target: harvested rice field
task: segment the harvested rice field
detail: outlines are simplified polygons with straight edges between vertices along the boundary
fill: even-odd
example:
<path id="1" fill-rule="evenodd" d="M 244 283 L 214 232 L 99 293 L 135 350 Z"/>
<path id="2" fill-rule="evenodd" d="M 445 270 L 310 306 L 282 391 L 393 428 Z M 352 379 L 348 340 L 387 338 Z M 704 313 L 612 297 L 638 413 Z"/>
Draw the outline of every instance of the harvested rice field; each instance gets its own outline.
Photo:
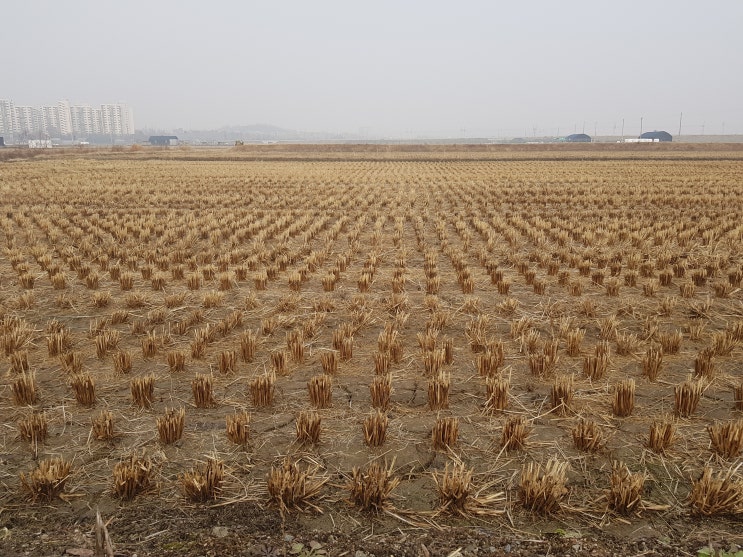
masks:
<path id="1" fill-rule="evenodd" d="M 551 147 L 277 146 L 54 151 L 45 154 L 5 151 L 0 166 L 0 421 L 0 552 L 4 555 L 94 555 L 202 555 L 617 555 L 695 555 L 704 546 L 733 551 L 743 540 L 743 148 L 731 146 L 670 145 Z"/>

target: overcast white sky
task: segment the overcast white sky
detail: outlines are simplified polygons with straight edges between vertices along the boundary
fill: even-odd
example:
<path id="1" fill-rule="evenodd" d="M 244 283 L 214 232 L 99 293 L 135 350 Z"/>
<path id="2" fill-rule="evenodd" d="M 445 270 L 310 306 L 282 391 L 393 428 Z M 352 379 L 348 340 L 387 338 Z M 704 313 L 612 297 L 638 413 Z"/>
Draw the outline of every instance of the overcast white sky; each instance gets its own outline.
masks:
<path id="1" fill-rule="evenodd" d="M 296 130 L 363 133 L 370 136 L 549 135 L 577 132 L 620 133 L 623 118 L 627 136 L 639 132 L 641 116 L 644 130 L 666 129 L 675 135 L 683 111 L 684 134 L 708 133 L 743 133 L 743 0 L 500 1 L 316 1 L 132 0 L 113 2 L 103 0 L 3 1 L 0 41 L 0 96 L 22 105 L 49 104 L 63 98 L 82 103 L 126 102 L 134 108 L 136 127 L 201 129 L 262 122 Z"/>

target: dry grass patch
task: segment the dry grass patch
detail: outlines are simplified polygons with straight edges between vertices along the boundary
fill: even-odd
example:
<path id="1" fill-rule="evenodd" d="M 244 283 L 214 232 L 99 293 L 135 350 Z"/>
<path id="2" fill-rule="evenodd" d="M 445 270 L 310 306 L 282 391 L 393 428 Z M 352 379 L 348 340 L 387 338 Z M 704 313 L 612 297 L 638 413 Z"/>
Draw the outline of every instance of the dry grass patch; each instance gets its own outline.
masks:
<path id="1" fill-rule="evenodd" d="M 102 410 L 91 419 L 92 425 L 91 435 L 97 440 L 110 441 L 115 437 L 114 426 L 114 418 L 112 412 L 108 410 Z"/>
<path id="2" fill-rule="evenodd" d="M 196 374 L 196 375 L 191 384 L 195 406 L 198 408 L 208 408 L 216 406 L 216 402 L 213 395 L 213 377 L 201 374 Z"/>
<path id="3" fill-rule="evenodd" d="M 13 399 L 15 404 L 20 406 L 25 405 L 32 405 L 36 403 L 38 394 L 37 389 L 36 377 L 35 372 L 32 371 L 27 373 L 22 371 L 19 377 L 12 381 L 12 385 Z"/>
<path id="4" fill-rule="evenodd" d="M 524 417 L 520 415 L 510 416 L 503 425 L 501 439 L 501 445 L 504 450 L 508 452 L 525 450 L 527 439 L 532 430 L 527 427 Z"/>
<path id="5" fill-rule="evenodd" d="M 131 356 L 130 352 L 122 351 L 114 353 L 113 357 L 114 369 L 117 374 L 126 374 L 130 373 L 132 369 Z"/>
<path id="6" fill-rule="evenodd" d="M 581 418 L 572 431 L 572 435 L 575 448 L 581 451 L 592 453 L 598 452 L 603 448 L 605 441 L 602 429 L 592 420 L 586 420 Z"/>
<path id="7" fill-rule="evenodd" d="M 654 420 L 650 426 L 647 445 L 649 449 L 658 454 L 665 454 L 668 449 L 672 446 L 676 430 L 676 424 L 669 419 L 664 419 L 660 420 Z"/>
<path id="8" fill-rule="evenodd" d="M 704 390 L 704 383 L 700 380 L 696 380 L 688 379 L 688 380 L 674 387 L 674 411 L 675 415 L 686 418 L 692 415 L 696 410 Z"/>
<path id="9" fill-rule="evenodd" d="M 717 423 L 707 426 L 707 430 L 710 438 L 712 448 L 715 453 L 726 459 L 732 459 L 738 456 L 743 448 L 743 419 L 722 423 Z"/>
<path id="10" fill-rule="evenodd" d="M 32 451 L 35 457 L 38 453 L 38 446 L 45 441 L 48 434 L 48 424 L 45 412 L 35 412 L 17 422 L 20 437 L 31 444 Z"/>
<path id="11" fill-rule="evenodd" d="M 226 416 L 225 420 L 226 424 L 226 437 L 233 443 L 239 445 L 246 445 L 250 438 L 250 415 L 245 411 L 238 413 L 238 412 Z"/>
<path id="12" fill-rule="evenodd" d="M 741 464 L 724 471 L 718 471 L 715 475 L 710 465 L 705 467 L 699 479 L 692 481 L 692 488 L 689 497 L 689 503 L 693 511 L 706 516 L 717 515 L 737 515 L 743 512 L 743 481 L 736 476 Z"/>
<path id="13" fill-rule="evenodd" d="M 95 380 L 88 374 L 74 375 L 71 380 L 70 385 L 74 392 L 77 403 L 84 407 L 90 407 L 94 405 L 96 400 L 95 387 Z"/>
<path id="14" fill-rule="evenodd" d="M 449 391 L 451 383 L 449 374 L 441 374 L 428 382 L 428 405 L 431 410 L 439 410 L 449 408 Z"/>
<path id="15" fill-rule="evenodd" d="M 533 512 L 540 514 L 552 514 L 560 510 L 561 501 L 568 492 L 566 485 L 568 463 L 559 461 L 555 459 L 549 459 L 543 474 L 541 464 L 530 462 L 522 467 L 519 487 L 520 499 L 523 506 Z"/>
<path id="16" fill-rule="evenodd" d="M 43 501 L 51 501 L 62 496 L 73 465 L 62 457 L 40 460 L 37 467 L 34 470 L 27 474 L 20 473 L 21 488 L 27 493 L 32 502 Z"/>
<path id="17" fill-rule="evenodd" d="M 386 436 L 389 420 L 385 412 L 378 409 L 371 412 L 364 420 L 362 429 L 363 429 L 364 440 L 366 444 L 371 447 L 378 447 L 384 444 Z"/>
<path id="18" fill-rule="evenodd" d="M 635 397 L 635 383 L 634 379 L 626 379 L 614 387 L 614 395 L 612 408 L 615 415 L 619 417 L 627 417 L 631 415 L 634 409 Z"/>
<path id="19" fill-rule="evenodd" d="M 459 432 L 459 419 L 456 417 L 437 418 L 432 431 L 432 445 L 435 450 L 441 450 L 445 451 L 457 444 Z"/>
<path id="20" fill-rule="evenodd" d="M 313 502 L 320 494 L 323 487 L 327 482 L 329 478 L 318 476 L 319 466 L 315 465 L 302 470 L 298 463 L 291 460 L 287 457 L 281 465 L 276 467 L 272 466 L 267 477 L 267 489 L 270 502 L 278 507 L 283 517 L 288 511 L 296 509 L 301 510 L 311 509 L 320 512 L 319 508 Z"/>
<path id="21" fill-rule="evenodd" d="M 569 412 L 572 402 L 574 394 L 574 386 L 573 388 L 574 378 L 572 374 L 570 375 L 560 375 L 556 377 L 551 390 L 551 399 L 552 407 L 558 415 L 564 415 Z"/>
<path id="22" fill-rule="evenodd" d="M 156 423 L 159 439 L 162 444 L 166 445 L 174 443 L 182 438 L 185 422 L 185 408 L 175 409 L 170 409 L 166 407 L 164 415 L 157 418 Z"/>
<path id="23" fill-rule="evenodd" d="M 377 512 L 388 506 L 392 492 L 400 483 L 400 478 L 393 476 L 394 462 L 389 464 L 376 461 L 371 463 L 364 469 L 353 467 L 351 477 L 346 484 L 351 503 L 363 510 Z"/>
<path id="24" fill-rule="evenodd" d="M 135 452 L 115 465 L 113 472 L 113 485 L 112 490 L 115 497 L 125 500 L 131 500 L 137 495 L 146 491 L 151 487 L 153 471 L 153 464 L 151 458 L 144 456 L 140 456 Z"/>
<path id="25" fill-rule="evenodd" d="M 223 461 L 216 458 L 209 458 L 204 465 L 198 466 L 182 474 L 179 478 L 181 489 L 188 500 L 195 502 L 206 502 L 216 499 L 220 495 L 225 473 Z"/>
<path id="26" fill-rule="evenodd" d="M 298 416 L 295 424 L 297 441 L 301 444 L 317 444 L 319 441 L 322 429 L 321 422 L 321 418 L 317 412 L 313 411 L 302 411 Z"/>
<path id="27" fill-rule="evenodd" d="M 632 473 L 626 465 L 622 463 L 615 463 L 610 478 L 610 487 L 607 493 L 607 497 L 609 508 L 620 514 L 627 515 L 632 513 L 639 509 L 641 505 L 645 482 L 647 478 L 647 474 L 640 472 Z"/>
<path id="28" fill-rule="evenodd" d="M 307 385 L 309 394 L 310 403 L 317 409 L 328 408 L 332 406 L 332 377 L 327 374 L 320 374 L 315 376 L 314 376 L 309 380 Z"/>
<path id="29" fill-rule="evenodd" d="M 268 407 L 272 405 L 274 399 L 276 375 L 272 372 L 267 372 L 251 380 L 249 384 L 249 389 L 253 406 L 256 407 Z"/>
<path id="30" fill-rule="evenodd" d="M 376 375 L 372 380 L 372 382 L 369 387 L 372 407 L 382 410 L 387 410 L 389 406 L 392 389 L 391 382 L 391 376 L 388 374 L 384 375 Z"/>
<path id="31" fill-rule="evenodd" d="M 130 383 L 130 389 L 133 403 L 139 408 L 145 409 L 150 408 L 152 403 L 154 400 L 154 386 L 155 378 L 153 374 L 145 376 L 133 378 Z"/>

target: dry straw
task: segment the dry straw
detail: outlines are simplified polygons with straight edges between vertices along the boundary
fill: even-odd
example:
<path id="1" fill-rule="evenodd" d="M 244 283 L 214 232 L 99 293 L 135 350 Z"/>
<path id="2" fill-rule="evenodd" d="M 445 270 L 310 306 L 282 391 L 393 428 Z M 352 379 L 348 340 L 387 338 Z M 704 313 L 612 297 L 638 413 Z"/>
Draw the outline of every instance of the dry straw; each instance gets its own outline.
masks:
<path id="1" fill-rule="evenodd" d="M 138 494 L 143 492 L 149 488 L 152 480 L 153 466 L 151 459 L 145 456 L 140 456 L 135 452 L 115 465 L 113 472 L 113 485 L 112 489 L 114 496 L 126 500 L 131 500 Z"/>
<path id="2" fill-rule="evenodd" d="M 302 510 L 310 508 L 319 511 L 318 507 L 312 503 L 313 499 L 317 498 L 328 479 L 317 475 L 320 467 L 316 466 L 302 470 L 297 462 L 292 461 L 287 457 L 281 465 L 277 467 L 272 466 L 267 477 L 267 489 L 270 502 L 277 505 L 283 517 L 287 511 L 295 509 Z"/>
<path id="3" fill-rule="evenodd" d="M 647 477 L 645 473 L 641 472 L 632 473 L 624 463 L 615 463 L 610 478 L 610 487 L 607 493 L 607 497 L 609 508 L 620 514 L 627 515 L 637 510 L 641 505 L 644 486 Z"/>
<path id="4" fill-rule="evenodd" d="M 654 420 L 650 426 L 647 446 L 654 452 L 660 454 L 665 454 L 668 449 L 672 446 L 676 429 L 676 424 L 669 419 Z"/>
<path id="5" fill-rule="evenodd" d="M 400 483 L 400 478 L 393 476 L 394 462 L 390 464 L 374 461 L 364 469 L 354 467 L 350 478 L 346 485 L 350 498 L 351 503 L 363 510 L 377 512 L 388 506 L 390 497 L 393 491 Z"/>
<path id="6" fill-rule="evenodd" d="M 630 355 L 637 351 L 640 341 L 637 335 L 633 333 L 621 333 L 617 332 L 615 336 L 616 348 L 616 353 L 619 355 Z"/>
<path id="7" fill-rule="evenodd" d="M 578 356 L 580 353 L 580 346 L 585 336 L 586 330 L 584 329 L 578 328 L 568 332 L 566 339 L 567 346 L 566 347 L 566 351 L 569 356 Z"/>
<path id="8" fill-rule="evenodd" d="M 322 428 L 321 425 L 321 418 L 317 412 L 313 411 L 301 411 L 296 420 L 296 433 L 297 441 L 301 444 L 311 444 L 313 445 L 319 443 Z"/>
<path id="9" fill-rule="evenodd" d="M 739 411 L 743 411 L 743 380 L 736 385 L 734 385 L 732 389 L 733 391 L 734 408 Z"/>
<path id="10" fill-rule="evenodd" d="M 63 493 L 73 465 L 62 457 L 40 460 L 36 469 L 27 474 L 20 473 L 21 487 L 33 502 L 40 501 L 50 501 L 61 496 Z"/>
<path id="11" fill-rule="evenodd" d="M 608 369 L 609 357 L 605 352 L 594 356 L 589 355 L 584 357 L 583 366 L 583 371 L 586 376 L 592 380 L 599 380 L 604 377 Z"/>
<path id="12" fill-rule="evenodd" d="M 244 330 L 240 336 L 240 349 L 241 357 L 244 362 L 252 362 L 255 357 L 257 346 L 257 335 L 255 331 L 251 330 Z"/>
<path id="13" fill-rule="evenodd" d="M 711 466 L 706 466 L 698 480 L 692 480 L 692 487 L 689 497 L 689 502 L 693 511 L 705 515 L 735 515 L 743 512 L 743 481 L 736 477 L 741 464 L 724 471 L 720 471 L 713 475 Z"/>
<path id="14" fill-rule="evenodd" d="M 572 374 L 570 375 L 559 375 L 556 377 L 551 390 L 551 398 L 552 408 L 560 415 L 565 415 L 569 410 L 572 403 L 574 392 L 573 383 L 574 379 Z"/>
<path id="15" fill-rule="evenodd" d="M 715 453 L 726 459 L 732 459 L 738 456 L 743 448 L 743 419 L 722 423 L 717 423 L 707 426 L 707 430 L 709 434 L 712 448 Z"/>
<path id="16" fill-rule="evenodd" d="M 225 474 L 223 461 L 215 458 L 209 458 L 204 465 L 196 467 L 180 476 L 179 479 L 182 491 L 188 500 L 196 502 L 205 502 L 216 499 L 220 493 Z"/>
<path id="17" fill-rule="evenodd" d="M 378 447 L 384 444 L 389 421 L 388 417 L 383 411 L 376 409 L 371 412 L 365 419 L 362 426 L 365 443 L 371 447 Z"/>
<path id="18" fill-rule="evenodd" d="M 167 361 L 170 372 L 175 372 L 173 373 L 182 372 L 185 370 L 185 363 L 186 359 L 185 354 L 181 351 L 170 351 L 167 355 Z"/>
<path id="19" fill-rule="evenodd" d="M 256 377 L 249 383 L 249 387 L 252 403 L 254 407 L 267 407 L 272 405 L 274 397 L 276 376 L 273 372 L 267 372 Z"/>
<path id="20" fill-rule="evenodd" d="M 706 348 L 699 352 L 695 360 L 695 376 L 699 378 L 710 380 L 714 378 L 716 370 L 715 371 L 714 357 L 716 352 L 711 348 Z"/>
<path id="21" fill-rule="evenodd" d="M 149 332 L 146 337 L 141 340 L 141 344 L 143 357 L 148 358 L 154 357 L 157 353 L 159 341 L 157 334 L 153 332 Z"/>
<path id="22" fill-rule="evenodd" d="M 333 375 L 337 373 L 339 356 L 337 351 L 333 350 L 328 350 L 330 351 L 325 351 L 320 354 L 320 358 L 323 371 L 328 374 Z"/>
<path id="23" fill-rule="evenodd" d="M 35 373 L 32 371 L 28 373 L 22 371 L 19 377 L 13 381 L 12 386 L 13 397 L 15 405 L 31 405 L 36 403 L 37 399 L 37 387 Z"/>
<path id="24" fill-rule="evenodd" d="M 227 351 L 221 351 L 218 361 L 218 369 L 221 374 L 233 374 L 236 370 L 236 365 L 237 359 L 236 352 L 232 350 Z"/>
<path id="25" fill-rule="evenodd" d="M 373 408 L 378 408 L 381 410 L 386 410 L 389 406 L 392 389 L 391 386 L 391 377 L 388 373 L 387 375 L 376 375 L 369 386 L 371 402 Z"/>
<path id="26" fill-rule="evenodd" d="M 213 377 L 197 373 L 191 384 L 195 406 L 198 408 L 209 408 L 217 405 L 213 395 Z"/>
<path id="27" fill-rule="evenodd" d="M 701 380 L 686 379 L 688 380 L 674 387 L 674 412 L 676 416 L 687 417 L 691 416 L 696 410 L 704 390 L 704 385 Z"/>
<path id="28" fill-rule="evenodd" d="M 92 418 L 92 429 L 91 434 L 95 439 L 109 441 L 115 437 L 113 413 L 108 410 L 102 410 Z"/>
<path id="29" fill-rule="evenodd" d="M 499 377 L 490 377 L 486 378 L 486 400 L 485 407 L 488 412 L 493 413 L 498 413 L 504 411 L 508 404 L 508 397 L 510 385 L 510 379 L 505 377 L 497 376 Z"/>
<path id="30" fill-rule="evenodd" d="M 520 497 L 522 505 L 529 510 L 541 514 L 551 514 L 559 511 L 561 501 L 568 492 L 566 485 L 568 463 L 550 459 L 547 464 L 543 475 L 541 465 L 534 462 L 529 462 L 522 468 L 519 489 Z"/>
<path id="31" fill-rule="evenodd" d="M 30 370 L 28 359 L 28 355 L 27 351 L 23 350 L 14 353 L 10 355 L 10 368 L 9 373 L 12 374 L 28 373 Z"/>
<path id="32" fill-rule="evenodd" d="M 144 409 L 150 408 L 152 403 L 154 400 L 154 386 L 155 378 L 153 374 L 145 376 L 133 378 L 130 383 L 130 387 L 133 403 L 138 407 Z"/>
<path id="33" fill-rule="evenodd" d="M 594 453 L 600 451 L 603 447 L 605 442 L 602 429 L 592 420 L 585 420 L 582 417 L 572 430 L 572 435 L 575 448 L 581 451 Z"/>
<path id="34" fill-rule="evenodd" d="M 35 458 L 38 454 L 38 446 L 45 441 L 48 433 L 48 423 L 44 412 L 39 413 L 35 412 L 30 415 L 18 421 L 18 428 L 20 437 L 25 440 L 29 441 Z"/>
<path id="35" fill-rule="evenodd" d="M 501 440 L 501 445 L 503 449 L 509 452 L 513 451 L 524 450 L 526 446 L 527 437 L 531 431 L 526 425 L 524 417 L 520 415 L 510 416 L 503 425 Z"/>
<path id="36" fill-rule="evenodd" d="M 327 374 L 320 374 L 315 376 L 314 376 L 309 380 L 307 385 L 309 394 L 310 402 L 315 408 L 329 408 L 332 404 L 332 377 Z"/>
<path id="37" fill-rule="evenodd" d="M 95 390 L 95 380 L 88 374 L 73 376 L 70 383 L 72 389 L 73 389 L 77 403 L 85 407 L 89 407 L 95 404 L 96 399 Z"/>
<path id="38" fill-rule="evenodd" d="M 464 516 L 468 515 L 472 505 L 471 499 L 474 491 L 472 483 L 473 470 L 466 468 L 464 464 L 460 463 L 455 463 L 450 467 L 447 461 L 443 474 L 439 478 L 439 475 L 434 473 L 433 478 L 436 484 L 439 497 L 439 510 L 443 512 L 447 512 Z"/>
<path id="39" fill-rule="evenodd" d="M 635 393 L 635 380 L 630 378 L 620 382 L 615 388 L 612 408 L 615 415 L 619 417 L 627 417 L 631 415 L 634 409 Z"/>
<path id="40" fill-rule="evenodd" d="M 226 437 L 233 443 L 239 445 L 244 445 L 248 443 L 250 436 L 250 431 L 249 427 L 250 421 L 250 415 L 245 410 L 244 412 L 236 413 L 226 416 Z"/>
<path id="41" fill-rule="evenodd" d="M 166 407 L 164 415 L 157 418 L 156 423 L 160 442 L 165 445 L 171 444 L 181 439 L 183 433 L 185 422 L 185 410 L 182 406 L 179 410 L 174 409 L 170 409 Z"/>
<path id="42" fill-rule="evenodd" d="M 272 371 L 276 374 L 281 375 L 288 375 L 289 371 L 288 369 L 287 362 L 286 352 L 282 350 L 277 350 L 272 352 L 270 356 L 271 360 Z"/>
<path id="43" fill-rule="evenodd" d="M 291 355 L 293 361 L 299 363 L 304 360 L 304 340 L 302 330 L 293 330 L 287 332 L 286 335 L 287 347 Z"/>
<path id="44" fill-rule="evenodd" d="M 671 332 L 658 332 L 658 339 L 661 345 L 663 352 L 667 354 L 677 354 L 680 350 L 683 338 L 682 332 L 678 330 Z"/>
<path id="45" fill-rule="evenodd" d="M 432 431 L 432 443 L 434 450 L 447 450 L 457 444 L 459 431 L 459 419 L 456 417 L 437 418 Z"/>
<path id="46" fill-rule="evenodd" d="M 114 354 L 113 357 L 114 369 L 117 374 L 126 374 L 130 373 L 132 369 L 131 356 L 129 352 L 119 351 Z"/>
<path id="47" fill-rule="evenodd" d="M 431 410 L 439 410 L 449 408 L 449 400 L 450 378 L 450 374 L 441 374 L 428 382 L 428 405 Z"/>
<path id="48" fill-rule="evenodd" d="M 378 352 L 373 355 L 375 366 L 375 375 L 384 375 L 388 374 L 390 365 L 390 354 L 387 352 Z M 325 354 L 324 352 L 321 356 L 321 360 Z M 323 368 L 325 368 L 325 365 L 323 361 Z"/>
<path id="49" fill-rule="evenodd" d="M 663 348 L 656 346 L 649 346 L 642 361 L 643 371 L 643 375 L 647 377 L 650 382 L 656 382 L 662 368 L 663 358 Z"/>

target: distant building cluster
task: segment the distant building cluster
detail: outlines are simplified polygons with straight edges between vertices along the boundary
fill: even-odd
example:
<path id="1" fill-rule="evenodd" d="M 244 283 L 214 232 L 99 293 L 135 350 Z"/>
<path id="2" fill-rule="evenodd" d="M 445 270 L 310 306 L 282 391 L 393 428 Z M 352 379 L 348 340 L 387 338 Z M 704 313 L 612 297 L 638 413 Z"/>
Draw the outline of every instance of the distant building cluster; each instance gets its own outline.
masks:
<path id="1" fill-rule="evenodd" d="M 133 112 L 126 104 L 117 103 L 94 106 L 87 104 L 72 104 L 66 100 L 59 101 L 56 105 L 36 107 L 16 105 L 12 100 L 0 99 L 0 134 L 17 141 L 22 140 L 58 138 L 84 139 L 93 136 L 130 136 L 135 134 Z"/>

